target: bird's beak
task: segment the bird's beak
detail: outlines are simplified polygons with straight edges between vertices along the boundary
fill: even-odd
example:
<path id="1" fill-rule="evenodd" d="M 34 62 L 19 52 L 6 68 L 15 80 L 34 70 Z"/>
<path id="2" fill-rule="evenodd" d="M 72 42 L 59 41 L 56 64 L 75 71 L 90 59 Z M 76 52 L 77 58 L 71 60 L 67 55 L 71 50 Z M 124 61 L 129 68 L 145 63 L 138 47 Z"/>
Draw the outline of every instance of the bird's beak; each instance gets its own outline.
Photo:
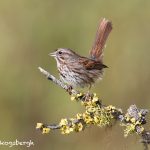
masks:
<path id="1" fill-rule="evenodd" d="M 49 53 L 48 55 L 54 57 L 56 56 L 56 52 L 51 52 L 53 53 Z"/>

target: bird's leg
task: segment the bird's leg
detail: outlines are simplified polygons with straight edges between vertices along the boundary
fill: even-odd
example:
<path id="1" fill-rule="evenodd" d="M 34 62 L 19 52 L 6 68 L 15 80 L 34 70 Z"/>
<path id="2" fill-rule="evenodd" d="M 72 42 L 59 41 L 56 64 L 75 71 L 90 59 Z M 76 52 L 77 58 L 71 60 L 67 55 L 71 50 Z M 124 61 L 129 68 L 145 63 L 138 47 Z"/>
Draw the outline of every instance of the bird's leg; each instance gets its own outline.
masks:
<path id="1" fill-rule="evenodd" d="M 85 101 L 89 101 L 91 96 L 90 91 L 92 86 L 93 85 L 89 84 L 88 90 L 85 95 Z"/>
<path id="2" fill-rule="evenodd" d="M 67 91 L 71 96 L 72 92 L 73 87 L 71 85 L 67 85 L 67 87 L 68 87 L 66 91 Z"/>
<path id="3" fill-rule="evenodd" d="M 90 83 L 89 86 L 88 92 L 90 92 L 92 85 Z"/>

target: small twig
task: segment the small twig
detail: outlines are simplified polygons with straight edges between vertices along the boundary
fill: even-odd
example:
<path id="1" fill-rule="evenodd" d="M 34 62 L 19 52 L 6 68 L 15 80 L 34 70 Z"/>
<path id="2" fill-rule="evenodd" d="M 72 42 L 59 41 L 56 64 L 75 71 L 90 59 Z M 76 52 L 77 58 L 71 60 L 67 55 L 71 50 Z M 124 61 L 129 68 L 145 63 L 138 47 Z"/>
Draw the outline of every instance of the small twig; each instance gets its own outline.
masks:
<path id="1" fill-rule="evenodd" d="M 141 144 L 142 142 L 144 146 L 144 150 L 148 150 L 148 144 L 150 144 L 150 131 L 144 131 L 141 136 L 143 138 L 140 140 Z"/>
<path id="2" fill-rule="evenodd" d="M 59 125 L 54 124 L 52 125 L 44 125 L 45 127 L 51 129 L 51 130 L 60 129 L 62 127 Z"/>
<path id="3" fill-rule="evenodd" d="M 64 89 L 71 95 L 71 94 L 75 94 L 80 93 L 74 89 L 69 89 L 69 87 L 60 80 L 57 79 L 52 75 L 48 72 L 42 68 L 40 67 L 37 68 L 39 69 L 41 73 L 45 75 L 47 79 L 53 82 L 57 85 Z"/>

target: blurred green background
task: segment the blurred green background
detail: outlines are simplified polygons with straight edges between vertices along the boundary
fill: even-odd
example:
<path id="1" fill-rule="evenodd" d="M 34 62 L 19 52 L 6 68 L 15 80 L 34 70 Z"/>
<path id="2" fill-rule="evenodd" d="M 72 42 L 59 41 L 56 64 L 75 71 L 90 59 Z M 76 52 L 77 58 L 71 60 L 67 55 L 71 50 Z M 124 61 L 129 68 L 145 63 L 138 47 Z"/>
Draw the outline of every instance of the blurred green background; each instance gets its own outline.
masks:
<path id="1" fill-rule="evenodd" d="M 142 145 L 138 143 L 138 136 L 134 135 L 124 139 L 122 128 L 116 125 L 110 129 L 91 127 L 80 133 L 73 133 L 67 136 L 61 135 L 59 131 L 54 131 L 47 135 L 43 135 L 39 132 L 35 130 L 36 122 L 51 123 L 57 123 L 61 118 L 68 117 L 72 117 L 78 112 L 83 112 L 84 108 L 78 103 L 70 101 L 70 98 L 65 91 L 47 80 L 43 76 L 36 67 L 41 66 L 58 77 L 55 60 L 49 57 L 48 53 L 60 47 L 72 48 L 78 53 L 87 57 L 92 45 L 99 20 L 103 17 L 110 19 L 113 23 L 113 29 L 106 46 L 104 63 L 110 67 L 106 69 L 103 81 L 97 83 L 93 90 L 98 93 L 105 104 L 111 104 L 124 109 L 127 109 L 129 105 L 134 104 L 141 108 L 149 108 L 150 104 L 150 67 L 149 69 L 150 61 L 150 0 L 137 0 L 127 1 L 94 0 L 90 1 L 82 0 L 78 1 L 68 0 L 0 0 L 0 84 L 1 88 L 0 93 L 0 116 L 1 120 L 0 127 L 0 140 L 9 141 L 13 141 L 17 139 L 21 141 L 29 141 L 30 139 L 34 142 L 34 146 L 27 148 L 34 150 L 92 150 L 106 150 L 110 149 L 115 150 L 139 150 L 143 149 Z M 27 149 L 25 146 L 18 147 L 14 146 L 11 150 Z M 8 146 L 0 146 L 0 149 L 8 150 Z"/>

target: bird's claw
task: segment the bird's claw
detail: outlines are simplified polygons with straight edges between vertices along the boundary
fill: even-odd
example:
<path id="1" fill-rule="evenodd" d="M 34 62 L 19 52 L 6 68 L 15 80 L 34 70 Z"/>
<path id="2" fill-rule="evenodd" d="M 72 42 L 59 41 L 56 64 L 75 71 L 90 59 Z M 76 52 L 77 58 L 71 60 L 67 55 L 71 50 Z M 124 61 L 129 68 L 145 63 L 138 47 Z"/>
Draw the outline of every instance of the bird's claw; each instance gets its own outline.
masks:
<path id="1" fill-rule="evenodd" d="M 71 95 L 72 93 L 73 87 L 70 85 L 69 84 L 66 91 Z"/>

